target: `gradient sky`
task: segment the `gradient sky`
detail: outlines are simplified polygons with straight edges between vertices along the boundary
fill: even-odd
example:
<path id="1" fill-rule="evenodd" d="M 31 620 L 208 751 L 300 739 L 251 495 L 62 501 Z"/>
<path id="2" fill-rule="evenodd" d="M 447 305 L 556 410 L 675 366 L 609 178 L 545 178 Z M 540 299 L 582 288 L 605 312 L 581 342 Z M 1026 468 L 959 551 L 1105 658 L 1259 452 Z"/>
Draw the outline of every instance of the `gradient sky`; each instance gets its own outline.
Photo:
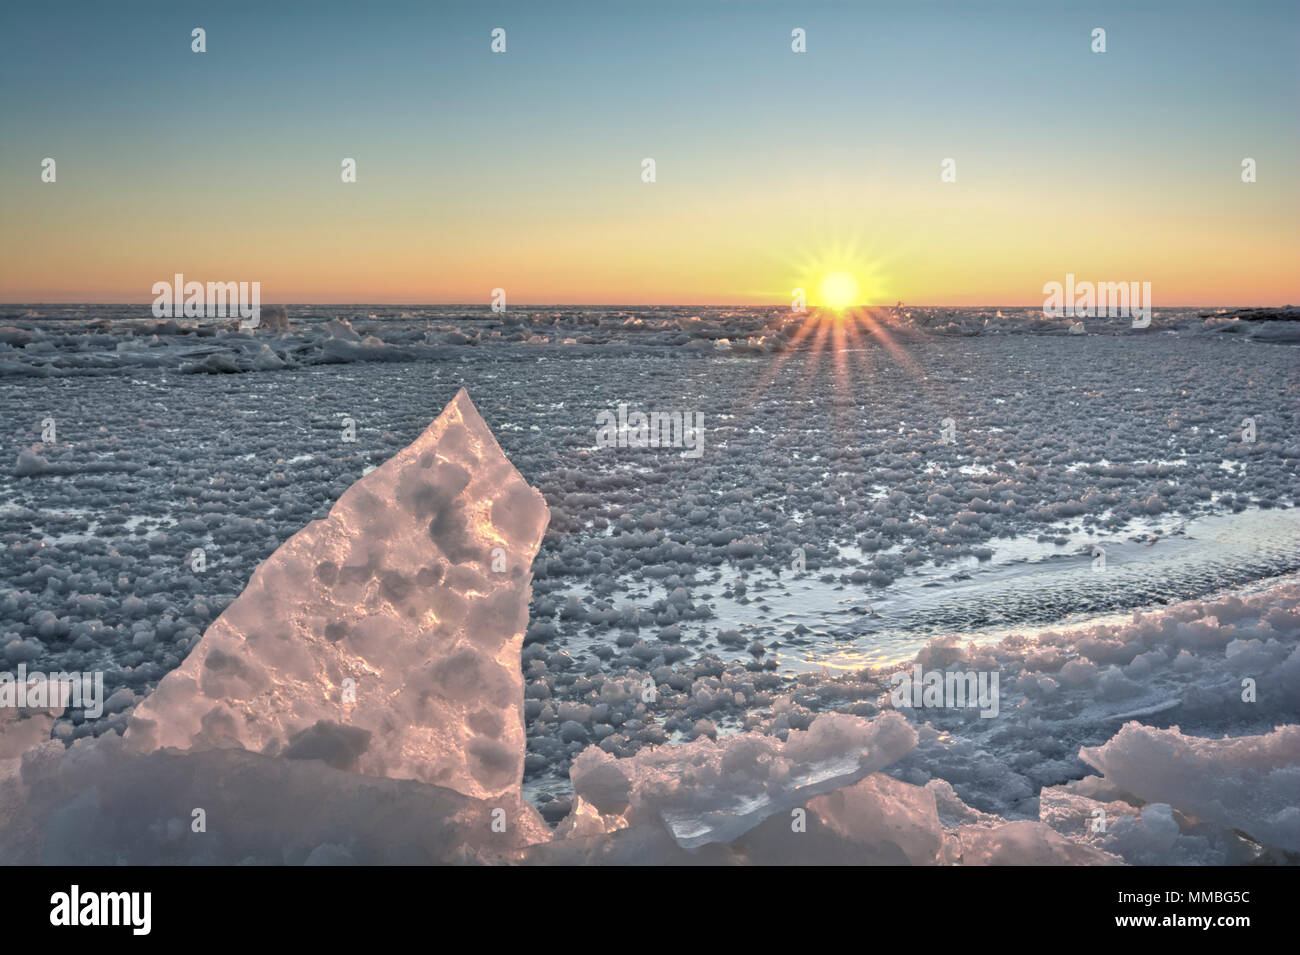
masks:
<path id="1" fill-rule="evenodd" d="M 1041 305 L 1048 280 L 1151 281 L 1155 306 L 1300 303 L 1300 3 L 843 2 L 730 0 L 483 3 L 287 2 L 13 2 L 0 10 L 0 302 L 149 302 L 157 280 L 261 281 L 264 302 L 485 303 L 502 286 L 510 303 L 789 303 L 791 289 L 839 269 L 856 274 L 873 302 Z M 507 29 L 508 53 L 490 53 L 490 30 Z M 208 53 L 190 52 L 192 27 L 206 28 Z M 790 52 L 791 28 L 807 30 L 808 53 Z M 342 158 L 357 159 L 358 183 L 340 182 Z M 1257 159 L 1258 182 L 1241 183 L 1241 158 Z M 58 183 L 40 182 L 41 160 L 56 158 Z M 1092 28 L 1106 28 L 1108 53 L 1090 51 Z M 957 183 L 939 182 L 944 157 L 957 159 Z M 641 158 L 656 159 L 658 182 L 641 182 Z"/>

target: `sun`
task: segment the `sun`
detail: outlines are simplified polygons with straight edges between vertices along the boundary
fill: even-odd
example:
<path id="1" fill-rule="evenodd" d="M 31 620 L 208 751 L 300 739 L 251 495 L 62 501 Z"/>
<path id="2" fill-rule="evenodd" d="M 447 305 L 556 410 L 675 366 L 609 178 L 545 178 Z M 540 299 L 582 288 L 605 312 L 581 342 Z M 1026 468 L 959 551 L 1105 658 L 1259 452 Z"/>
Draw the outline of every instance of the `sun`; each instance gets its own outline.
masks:
<path id="1" fill-rule="evenodd" d="M 819 304 L 839 312 L 859 303 L 860 291 L 858 281 L 851 275 L 844 272 L 834 272 L 824 276 L 820 281 L 818 288 L 818 298 Z"/>
<path id="2" fill-rule="evenodd" d="M 874 253 L 855 240 L 846 241 L 822 237 L 818 244 L 806 247 L 803 252 L 787 261 L 789 292 L 780 285 L 767 293 L 774 300 L 783 300 L 789 294 L 792 307 L 801 311 L 808 305 L 824 313 L 827 318 L 840 322 L 863 309 L 879 303 L 894 300 L 892 284 L 888 275 L 889 265 L 893 252 Z"/>

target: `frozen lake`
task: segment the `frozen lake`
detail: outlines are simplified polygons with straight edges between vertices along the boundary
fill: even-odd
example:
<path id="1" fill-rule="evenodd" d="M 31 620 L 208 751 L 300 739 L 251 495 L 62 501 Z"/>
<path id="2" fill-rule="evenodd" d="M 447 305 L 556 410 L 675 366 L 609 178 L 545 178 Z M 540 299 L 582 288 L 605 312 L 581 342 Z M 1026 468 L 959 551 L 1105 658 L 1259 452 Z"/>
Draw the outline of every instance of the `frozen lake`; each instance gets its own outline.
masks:
<path id="1" fill-rule="evenodd" d="M 357 334 L 320 316 L 285 337 L 150 332 L 120 319 L 89 331 L 94 314 L 15 317 L 0 395 L 7 458 L 0 509 L 0 642 L 9 664 L 103 671 L 117 714 L 90 724 L 71 717 L 74 735 L 114 728 L 243 587 L 254 567 L 365 472 L 411 442 L 463 384 L 514 464 L 546 496 L 552 522 L 537 561 L 524 664 L 531 792 L 564 791 L 569 758 L 592 740 L 622 754 L 663 739 L 689 737 L 701 717 L 725 731 L 771 716 L 769 697 L 801 674 L 841 673 L 909 658 L 934 636 L 978 640 L 1118 619 L 1136 610 L 1219 593 L 1300 569 L 1296 511 L 1300 381 L 1292 348 L 1209 331 L 1185 315 L 1154 335 L 1040 335 L 1027 317 L 1001 334 L 963 335 L 960 314 L 947 335 L 875 334 L 837 351 L 789 335 L 773 346 L 770 312 L 690 314 L 593 309 L 486 323 L 425 315 L 359 320 Z M 598 416 L 620 406 L 704 416 L 700 456 L 673 447 L 599 447 Z M 604 685 L 643 672 L 674 673 L 684 692 L 647 719 L 601 703 Z M 702 704 L 690 687 L 729 673 L 747 689 Z M 719 340 L 756 343 L 742 353 Z"/>

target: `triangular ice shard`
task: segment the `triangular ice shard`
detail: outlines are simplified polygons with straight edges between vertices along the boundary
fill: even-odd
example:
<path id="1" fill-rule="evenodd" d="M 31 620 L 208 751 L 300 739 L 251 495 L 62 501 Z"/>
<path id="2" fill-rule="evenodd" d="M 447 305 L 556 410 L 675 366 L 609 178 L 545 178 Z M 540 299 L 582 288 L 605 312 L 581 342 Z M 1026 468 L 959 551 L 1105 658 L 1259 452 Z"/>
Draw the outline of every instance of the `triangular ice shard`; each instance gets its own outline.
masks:
<path id="1" fill-rule="evenodd" d="M 200 748 L 234 746 L 293 758 L 320 758 L 337 767 L 372 775 L 423 780 L 479 798 L 519 791 L 525 746 L 520 650 L 528 616 L 532 564 L 550 515 L 542 497 L 510 464 L 463 388 L 417 441 L 346 490 L 325 520 L 313 522 L 285 543 L 254 572 L 246 589 L 209 628 L 181 666 L 167 676 L 133 714 L 128 736 L 144 747 Z"/>

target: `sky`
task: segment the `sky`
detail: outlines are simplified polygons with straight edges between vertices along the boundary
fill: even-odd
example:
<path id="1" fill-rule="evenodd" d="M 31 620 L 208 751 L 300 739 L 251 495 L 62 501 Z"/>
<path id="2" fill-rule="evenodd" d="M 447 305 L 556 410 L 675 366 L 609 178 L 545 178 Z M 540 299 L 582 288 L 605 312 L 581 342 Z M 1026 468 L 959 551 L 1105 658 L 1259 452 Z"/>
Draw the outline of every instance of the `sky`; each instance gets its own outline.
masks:
<path id="1" fill-rule="evenodd" d="M 866 304 L 1040 305 L 1048 281 L 1150 281 L 1155 306 L 1300 304 L 1300 4 L 1292 2 L 946 2 L 715 0 L 360 3 L 10 0 L 0 10 L 0 302 L 151 302 L 156 281 L 260 281 L 263 303 L 484 303 L 501 287 L 510 304 L 782 304 L 836 272 L 854 276 Z M 492 53 L 492 29 L 506 30 L 506 53 Z M 193 28 L 206 30 L 206 53 L 191 51 Z M 1255 159 L 1257 181 L 1242 182 L 1242 159 Z M 791 51 L 793 29 L 806 31 L 806 53 Z M 356 160 L 356 182 L 341 181 L 343 159 Z M 41 181 L 44 158 L 55 159 L 56 182 Z M 1093 52 L 1093 29 L 1106 30 L 1106 53 Z M 941 181 L 944 159 L 954 160 L 955 181 Z M 645 158 L 655 161 L 655 182 L 642 181 Z"/>

